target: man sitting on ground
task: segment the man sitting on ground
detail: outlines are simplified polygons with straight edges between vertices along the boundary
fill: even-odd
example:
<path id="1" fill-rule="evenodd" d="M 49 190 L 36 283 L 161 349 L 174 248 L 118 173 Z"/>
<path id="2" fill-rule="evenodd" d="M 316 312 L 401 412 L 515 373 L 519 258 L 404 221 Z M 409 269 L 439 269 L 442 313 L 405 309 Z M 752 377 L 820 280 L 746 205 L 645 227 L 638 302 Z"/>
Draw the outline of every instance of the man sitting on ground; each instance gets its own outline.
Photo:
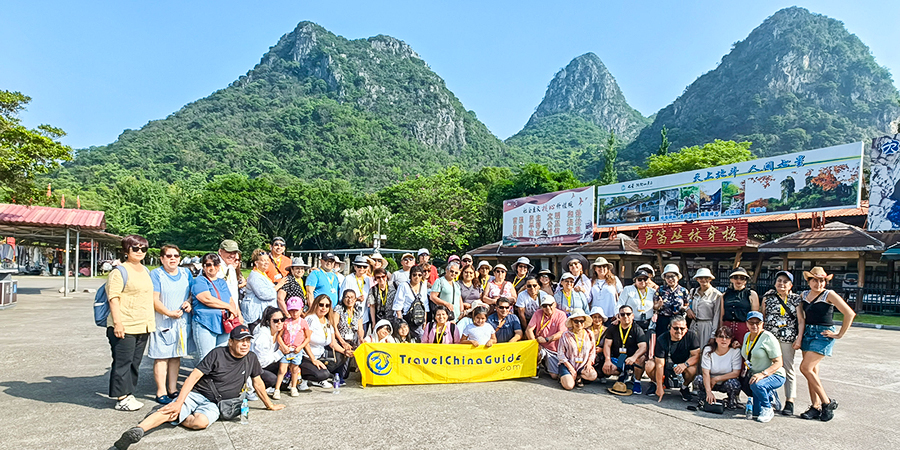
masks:
<path id="1" fill-rule="evenodd" d="M 544 362 L 546 370 L 554 380 L 559 378 L 559 362 L 557 354 L 558 341 L 568 329 L 566 325 L 567 317 L 565 313 L 556 308 L 556 302 L 553 297 L 547 296 L 541 301 L 541 309 L 533 315 L 526 330 L 526 336 L 530 339 L 536 340 L 540 346 L 538 360 Z"/>
<path id="2" fill-rule="evenodd" d="M 267 408 L 274 411 L 282 409 L 284 405 L 272 403 L 266 394 L 266 388 L 261 377 L 262 369 L 255 353 L 250 352 L 252 334 L 244 324 L 232 329 L 227 347 L 216 347 L 205 356 L 186 379 L 176 400 L 146 417 L 139 425 L 128 430 L 114 444 L 115 448 L 122 450 L 139 441 L 146 432 L 159 426 L 166 422 L 171 422 L 175 425 L 180 424 L 190 429 L 199 430 L 207 428 L 219 418 L 218 401 L 239 398 L 249 376 L 252 380 L 254 389 Z"/>
<path id="3" fill-rule="evenodd" d="M 642 364 L 646 356 L 647 346 L 643 331 L 640 326 L 634 326 L 634 315 L 632 307 L 628 305 L 622 305 L 619 309 L 618 317 L 619 323 L 605 331 L 603 349 L 606 361 L 603 366 L 603 372 L 604 376 L 620 375 L 619 381 L 627 381 L 627 376 L 630 371 L 634 377 L 632 390 L 636 394 L 642 394 L 640 380 L 643 373 L 643 368 Z"/>
<path id="4" fill-rule="evenodd" d="M 676 315 L 671 320 L 668 333 L 663 333 L 658 336 L 655 348 L 654 360 L 646 362 L 646 370 L 652 381 L 647 395 L 656 395 L 661 402 L 667 380 L 670 388 L 679 388 L 684 401 L 691 401 L 690 385 L 696 375 L 701 355 L 701 349 L 698 336 L 688 330 L 685 317 L 681 315 Z"/>

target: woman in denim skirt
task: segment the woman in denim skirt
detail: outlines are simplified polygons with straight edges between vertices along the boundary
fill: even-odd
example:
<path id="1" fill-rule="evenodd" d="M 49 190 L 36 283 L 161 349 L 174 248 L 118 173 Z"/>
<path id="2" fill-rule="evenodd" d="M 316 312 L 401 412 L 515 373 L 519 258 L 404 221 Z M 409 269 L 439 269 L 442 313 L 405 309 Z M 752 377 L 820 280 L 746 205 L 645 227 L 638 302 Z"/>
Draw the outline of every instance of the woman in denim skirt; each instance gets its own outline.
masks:
<path id="1" fill-rule="evenodd" d="M 804 419 L 827 421 L 831 420 L 838 405 L 836 400 L 827 396 L 819 376 L 819 363 L 827 356 L 831 356 L 834 340 L 841 338 L 850 327 L 856 314 L 836 292 L 826 289 L 827 282 L 834 277 L 826 273 L 823 268 L 816 266 L 812 270 L 802 272 L 811 288 L 801 294 L 802 301 L 797 311 L 800 334 L 799 343 L 795 343 L 793 347 L 801 349 L 803 357 L 800 370 L 807 380 L 811 402 L 810 408 L 799 416 Z M 835 332 L 833 317 L 835 306 L 843 315 L 843 322 L 839 332 Z"/>

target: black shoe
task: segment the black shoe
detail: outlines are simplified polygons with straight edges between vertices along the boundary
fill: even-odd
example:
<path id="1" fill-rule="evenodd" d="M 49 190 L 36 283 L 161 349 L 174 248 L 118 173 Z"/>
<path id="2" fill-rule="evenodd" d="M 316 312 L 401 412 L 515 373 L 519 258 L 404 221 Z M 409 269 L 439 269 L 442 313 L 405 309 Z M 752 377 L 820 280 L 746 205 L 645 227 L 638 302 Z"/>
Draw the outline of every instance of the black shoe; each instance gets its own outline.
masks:
<path id="1" fill-rule="evenodd" d="M 821 408 L 821 412 L 819 418 L 820 421 L 826 422 L 831 420 L 834 416 L 834 411 L 838 405 L 833 400 L 829 403 L 823 403 Z"/>
<path id="2" fill-rule="evenodd" d="M 821 411 L 813 406 L 810 406 L 806 412 L 800 414 L 800 418 L 807 420 L 812 420 L 819 419 L 820 415 L 821 415 Z"/>
<path id="3" fill-rule="evenodd" d="M 655 382 L 651 382 L 647 391 L 646 395 L 649 396 L 655 396 L 656 394 L 657 386 Z"/>
<path id="4" fill-rule="evenodd" d="M 125 450 L 132 444 L 139 442 L 144 435 L 144 431 L 139 427 L 133 427 L 122 434 L 122 436 L 114 443 L 114 447 L 119 450 Z"/>
<path id="5" fill-rule="evenodd" d="M 689 387 L 685 386 L 683 386 L 680 390 L 681 396 L 684 402 L 691 402 L 693 397 Z"/>
<path id="6" fill-rule="evenodd" d="M 782 410 L 781 409 L 781 414 L 785 416 L 792 416 L 794 412 L 794 406 L 792 402 L 790 401 L 786 401 L 784 406 Z"/>

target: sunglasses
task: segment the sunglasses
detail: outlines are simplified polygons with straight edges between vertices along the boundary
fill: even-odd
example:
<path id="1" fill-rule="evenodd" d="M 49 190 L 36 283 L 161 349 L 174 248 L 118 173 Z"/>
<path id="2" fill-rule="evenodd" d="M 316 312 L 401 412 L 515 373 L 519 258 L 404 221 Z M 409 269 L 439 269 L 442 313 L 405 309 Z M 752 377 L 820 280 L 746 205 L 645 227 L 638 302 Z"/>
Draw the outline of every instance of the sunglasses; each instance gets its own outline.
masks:
<path id="1" fill-rule="evenodd" d="M 145 246 L 131 246 L 130 248 L 132 252 L 140 252 L 145 253 L 147 252 L 149 247 Z"/>
<path id="2" fill-rule="evenodd" d="M 412 277 L 420 277 L 424 275 L 420 273 L 419 273 L 415 273 L 410 275 Z"/>
<path id="3" fill-rule="evenodd" d="M 729 278 L 733 280 L 740 280 L 747 281 L 748 279 L 747 277 L 741 276 L 733 276 Z"/>
<path id="4" fill-rule="evenodd" d="M 644 282 L 648 281 L 648 278 L 644 277 L 645 278 L 638 278 L 634 280 L 637 282 Z"/>
<path id="5" fill-rule="evenodd" d="M 462 259 L 462 262 L 468 262 L 470 263 L 474 261 L 471 259 Z"/>
<path id="6" fill-rule="evenodd" d="M 663 277 L 666 279 L 676 279 L 679 277 L 676 275 L 672 274 L 668 274 Z"/>
<path id="7" fill-rule="evenodd" d="M 285 321 L 287 319 L 283 318 L 273 318 L 270 320 L 274 323 L 281 323 Z"/>
<path id="8" fill-rule="evenodd" d="M 163 255 L 163 257 L 170 258 L 178 258 L 181 256 L 178 254 L 165 254 L 167 255 Z"/>
<path id="9" fill-rule="evenodd" d="M 494 272 L 500 272 L 505 273 L 508 271 L 501 269 L 495 269 Z"/>
<path id="10" fill-rule="evenodd" d="M 507 310 L 511 308 L 508 306 L 497 306 L 496 309 L 501 310 Z"/>
<path id="11" fill-rule="evenodd" d="M 326 308 L 330 307 L 330 303 L 321 303 L 317 305 L 320 308 Z"/>
<path id="12" fill-rule="evenodd" d="M 208 267 L 206 268 L 212 267 L 216 267 L 217 265 L 213 263 L 207 263 L 203 265 L 205 266 L 203 267 Z"/>
<path id="13" fill-rule="evenodd" d="M 285 247 L 285 245 L 286 244 L 278 242 L 280 243 L 274 243 L 273 242 L 272 247 Z"/>
<path id="14" fill-rule="evenodd" d="M 541 308 L 552 308 L 552 305 L 548 304 L 546 305 L 541 305 Z"/>
<path id="15" fill-rule="evenodd" d="M 412 261 L 416 258 L 410 257 L 406 257 L 401 259 L 404 261 Z"/>
<path id="16" fill-rule="evenodd" d="M 625 317 L 631 316 L 634 314 L 631 312 L 622 312 L 618 315 Z"/>
<path id="17" fill-rule="evenodd" d="M 585 320 L 583 319 L 575 319 L 571 321 L 574 323 L 572 324 L 584 324 L 585 322 Z"/>
<path id="18" fill-rule="evenodd" d="M 671 327 L 672 330 L 681 331 L 685 331 L 689 328 L 685 327 Z"/>
<path id="19" fill-rule="evenodd" d="M 387 277 L 383 275 L 381 276 L 376 276 L 375 279 L 378 280 L 386 279 Z"/>
<path id="20" fill-rule="evenodd" d="M 535 284 L 529 284 L 525 286 L 528 288 L 536 288 L 540 286 L 536 284 Z"/>

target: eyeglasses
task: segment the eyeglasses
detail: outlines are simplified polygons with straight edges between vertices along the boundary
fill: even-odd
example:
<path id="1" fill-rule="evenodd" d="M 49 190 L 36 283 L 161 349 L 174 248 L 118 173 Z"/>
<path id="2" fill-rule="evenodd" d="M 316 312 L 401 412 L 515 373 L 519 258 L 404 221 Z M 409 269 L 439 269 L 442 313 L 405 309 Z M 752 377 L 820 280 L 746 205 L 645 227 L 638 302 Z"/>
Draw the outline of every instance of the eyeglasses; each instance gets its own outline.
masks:
<path id="1" fill-rule="evenodd" d="M 575 319 L 571 321 L 574 323 L 572 324 L 584 324 L 585 322 L 585 320 L 583 319 Z"/>
<path id="2" fill-rule="evenodd" d="M 497 306 L 496 309 L 501 310 L 507 310 L 511 308 L 508 306 Z"/>
<path id="3" fill-rule="evenodd" d="M 458 275 L 460 272 L 457 270 L 448 270 L 447 272 L 451 274 L 452 275 Z"/>
<path id="4" fill-rule="evenodd" d="M 165 254 L 167 255 L 163 255 L 163 257 L 170 258 L 178 258 L 181 256 L 178 254 Z"/>
<path id="5" fill-rule="evenodd" d="M 666 279 L 677 279 L 678 277 L 677 275 L 673 274 L 668 274 L 663 277 Z"/>
<path id="6" fill-rule="evenodd" d="M 283 318 L 273 318 L 270 320 L 274 323 L 281 323 L 285 321 L 287 319 Z"/>
<path id="7" fill-rule="evenodd" d="M 130 248 L 132 252 L 140 252 L 145 253 L 147 252 L 149 247 L 145 246 L 131 246 Z"/>
<path id="8" fill-rule="evenodd" d="M 207 268 L 211 267 L 215 267 L 218 266 L 214 263 L 207 263 L 203 265 L 205 266 L 203 267 L 207 267 Z"/>
<path id="9" fill-rule="evenodd" d="M 412 277 L 420 277 L 424 275 L 420 273 L 419 273 L 415 273 L 410 275 Z"/>

